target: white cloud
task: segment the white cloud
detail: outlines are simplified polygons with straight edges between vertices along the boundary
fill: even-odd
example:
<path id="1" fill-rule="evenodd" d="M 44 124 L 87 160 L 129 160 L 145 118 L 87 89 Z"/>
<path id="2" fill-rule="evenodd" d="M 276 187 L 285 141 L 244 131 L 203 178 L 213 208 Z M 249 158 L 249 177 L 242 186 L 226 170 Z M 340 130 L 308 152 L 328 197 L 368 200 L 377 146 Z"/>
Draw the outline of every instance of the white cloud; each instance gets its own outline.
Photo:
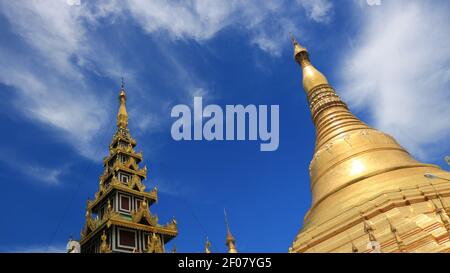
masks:
<path id="1" fill-rule="evenodd" d="M 158 178 L 159 179 L 155 179 L 155 181 L 150 183 L 151 184 L 155 183 L 154 184 L 157 188 L 159 192 L 172 196 L 180 197 L 184 196 L 185 197 L 190 195 L 194 195 L 195 189 L 191 187 L 186 187 L 185 184 L 167 180 L 166 179 Z"/>
<path id="2" fill-rule="evenodd" d="M 153 132 L 157 131 L 161 125 L 161 121 L 158 117 L 158 116 L 150 114 L 146 114 L 144 115 L 140 114 L 135 116 L 139 116 L 139 119 L 135 122 L 138 129 L 143 132 L 149 130 Z"/>
<path id="3" fill-rule="evenodd" d="M 324 23 L 326 23 L 330 21 L 332 14 L 333 9 L 333 5 L 330 1 L 326 0 L 297 0 L 298 3 L 303 6 L 309 18 L 317 22 Z"/>
<path id="4" fill-rule="evenodd" d="M 60 178 L 66 171 L 67 165 L 58 168 L 54 168 L 45 166 L 39 164 L 27 162 L 26 160 L 17 157 L 17 155 L 13 152 L 11 147 L 1 147 L 3 152 L 0 156 L 0 161 L 1 163 L 21 172 L 21 173 L 34 179 L 31 181 L 35 181 L 42 182 L 49 186 L 55 186 L 60 185 Z"/>
<path id="5" fill-rule="evenodd" d="M 81 67 L 89 68 L 90 64 L 96 62 L 95 57 L 99 54 L 92 54 L 92 46 L 86 36 L 86 30 L 81 22 L 84 11 L 77 6 L 70 6 L 64 1 L 31 1 L 27 2 L 15 1 L 1 1 L 0 5 L 2 13 L 8 20 L 11 26 L 11 30 L 23 39 L 16 41 L 19 45 L 23 42 L 29 46 L 25 50 L 21 45 L 16 48 L 0 47 L 0 56 L 3 63 L 0 69 L 0 81 L 15 88 L 18 92 L 15 103 L 18 109 L 29 118 L 37 120 L 58 129 L 62 130 L 64 137 L 68 139 L 80 153 L 88 157 L 92 156 L 91 141 L 98 131 L 103 128 L 107 119 L 106 111 L 99 104 L 100 99 L 95 95 L 94 88 L 85 81 Z"/>
<path id="6" fill-rule="evenodd" d="M 98 138 L 99 132 L 104 131 L 112 117 L 101 92 L 96 85 L 88 80 L 87 73 L 107 78 L 118 79 L 124 73 L 123 66 L 133 78 L 133 67 L 128 66 L 118 59 L 114 47 L 94 33 L 96 28 L 120 18 L 129 16 L 148 33 L 152 35 L 166 34 L 173 39 L 192 39 L 201 43 L 213 37 L 222 30 L 231 27 L 248 34 L 250 42 L 272 55 L 280 55 L 283 47 L 289 48 L 288 31 L 299 32 L 302 18 L 298 11 L 305 7 L 308 13 L 314 20 L 326 17 L 326 9 L 328 1 L 320 1 L 321 4 L 300 4 L 287 1 L 268 1 L 258 2 L 231 0 L 227 1 L 190 0 L 186 1 L 100 0 L 95 2 L 81 1 L 81 5 L 71 5 L 65 0 L 50 0 L 32 1 L 0 1 L 0 12 L 8 21 L 11 31 L 20 38 L 0 45 L 0 56 L 2 63 L 0 70 L 0 81 L 18 91 L 14 102 L 18 110 L 26 116 L 63 132 L 62 136 L 83 155 L 89 158 L 98 160 L 93 144 Z M 168 63 L 174 66 L 180 81 L 187 88 L 186 93 L 201 86 L 199 78 L 173 55 L 180 54 L 171 51 L 166 53 Z M 155 122 L 148 119 L 137 126 L 146 128 Z"/>
<path id="7" fill-rule="evenodd" d="M 395 136 L 397 140 L 414 154 L 422 159 L 433 155 L 430 144 L 437 144 L 433 147 L 446 146 L 450 132 L 450 95 L 448 91 L 450 86 L 450 20 L 448 16 L 450 8 L 447 3 L 440 1 L 425 2 L 399 1 L 385 2 L 377 8 L 366 6 L 364 11 L 361 35 L 353 43 L 355 48 L 350 48 L 342 69 L 343 83 L 341 87 L 344 97 L 351 105 L 368 110 L 373 120 L 374 126 Z"/>
<path id="8" fill-rule="evenodd" d="M 331 16 L 332 5 L 328 0 L 312 1 L 297 1 L 297 2 L 274 0 L 253 2 L 236 0 L 220 1 L 199 0 L 181 1 L 169 1 L 157 0 L 150 2 L 143 0 L 128 0 L 126 6 L 135 20 L 149 33 L 162 32 L 168 33 L 174 39 L 193 39 L 199 42 L 207 40 L 228 27 L 232 27 L 247 31 L 250 36 L 250 42 L 257 45 L 260 49 L 276 56 L 280 55 L 281 51 L 287 40 L 289 31 L 298 32 L 302 21 L 302 7 L 306 12 L 309 18 L 320 23 L 328 22 Z"/>
<path id="9" fill-rule="evenodd" d="M 231 19 L 229 16 L 236 7 L 236 1 L 171 1 L 155 0 L 150 3 L 144 0 L 127 1 L 128 7 L 131 13 L 147 32 L 166 31 L 171 35 L 177 38 L 192 38 L 198 40 L 205 40 L 210 38 L 219 30 L 230 23 Z"/>
<path id="10" fill-rule="evenodd" d="M 60 184 L 59 178 L 63 171 L 58 169 L 52 169 L 40 167 L 33 166 L 29 166 L 21 169 L 29 175 L 50 185 L 56 185 Z"/>

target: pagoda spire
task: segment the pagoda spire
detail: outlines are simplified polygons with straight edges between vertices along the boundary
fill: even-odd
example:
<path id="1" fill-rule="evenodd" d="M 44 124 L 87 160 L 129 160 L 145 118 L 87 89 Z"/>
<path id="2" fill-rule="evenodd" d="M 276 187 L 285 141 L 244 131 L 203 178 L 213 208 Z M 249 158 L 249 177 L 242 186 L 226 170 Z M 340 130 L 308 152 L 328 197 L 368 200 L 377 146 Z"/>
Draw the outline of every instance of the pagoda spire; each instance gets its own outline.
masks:
<path id="1" fill-rule="evenodd" d="M 126 108 L 126 94 L 124 86 L 124 81 L 122 76 L 121 84 L 121 88 L 119 92 L 119 108 L 117 116 L 117 124 L 118 128 L 125 129 L 127 128 L 128 124 L 128 114 Z"/>
<path id="2" fill-rule="evenodd" d="M 230 230 L 230 229 L 226 212 L 225 207 L 224 209 L 224 213 L 225 221 L 227 229 L 226 244 L 228 248 L 228 253 L 238 253 L 237 249 L 235 244 L 236 242 Z"/>
<path id="3" fill-rule="evenodd" d="M 311 211 L 326 198 L 356 182 L 386 171 L 402 168 L 408 168 L 427 164 L 421 164 L 414 160 L 405 149 L 398 144 L 392 137 L 368 126 L 355 116 L 337 94 L 324 75 L 314 67 L 310 59 L 308 51 L 292 36 L 292 41 L 294 49 L 294 59 L 301 65 L 303 80 L 303 86 L 307 96 L 313 120 L 316 130 L 316 139 L 315 152 L 310 165 L 311 188 L 313 195 L 313 205 Z M 356 202 L 359 198 L 353 198 Z M 313 215 L 309 213 L 307 218 Z M 308 218 L 304 224 L 308 224 Z"/>
<path id="4" fill-rule="evenodd" d="M 419 215 L 424 202 L 417 202 L 413 193 L 402 189 L 420 188 L 424 192 L 423 188 L 428 188 L 427 173 L 435 173 L 447 181 L 450 174 L 442 170 L 438 166 L 419 162 L 412 157 L 395 139 L 387 134 L 368 126 L 355 116 L 337 94 L 327 79 L 312 63 L 308 50 L 292 37 L 295 61 L 301 66 L 304 90 L 306 94 L 316 132 L 315 151 L 309 167 L 310 187 L 312 194 L 312 204 L 304 219 L 302 228 L 295 238 L 290 252 L 314 252 L 316 245 L 325 252 L 343 249 L 340 233 L 350 230 L 358 223 L 358 211 L 364 210 L 364 229 L 374 250 L 381 251 L 380 245 L 386 245 L 385 237 L 375 238 L 373 227 L 368 224 L 371 218 L 377 225 L 377 229 L 384 231 L 390 228 L 389 223 L 376 220 L 377 216 L 399 206 L 397 199 L 398 193 L 408 192 L 402 198 L 405 209 L 398 209 L 400 213 L 393 213 L 393 221 L 402 227 L 402 233 L 410 233 L 412 225 L 404 225 L 405 219 L 414 219 L 404 211 L 414 211 L 415 219 L 422 219 Z M 441 218 L 444 225 L 450 222 L 444 214 L 445 210 L 438 211 L 437 222 Z M 408 251 L 419 248 L 428 250 L 432 248 L 421 247 L 408 240 Z M 439 194 L 443 196 L 442 192 L 450 189 L 450 183 L 441 183 Z M 356 238 L 356 245 L 361 246 L 367 242 L 367 236 Z M 396 228 L 391 228 L 391 232 L 398 235 Z M 439 252 L 440 246 L 433 249 Z M 418 236 L 417 241 L 425 238 Z M 400 246 L 400 237 L 397 237 Z"/>
<path id="5" fill-rule="evenodd" d="M 119 107 L 117 117 L 117 129 L 109 146 L 109 154 L 103 158 L 103 172 L 99 178 L 99 188 L 95 195 L 94 200 L 88 200 L 86 212 L 86 223 L 82 230 L 80 244 L 82 253 L 103 252 L 117 252 L 140 253 L 146 252 L 155 253 L 165 252 L 165 244 L 177 236 L 178 231 L 175 219 L 165 224 L 160 224 L 158 216 L 151 213 L 149 208 L 159 200 L 156 187 L 149 191 L 146 190 L 147 166 L 140 167 L 143 160 L 143 154 L 135 150 L 137 143 L 132 137 L 128 128 L 128 116 L 126 108 L 126 95 L 124 83 L 122 79 L 119 95 Z"/>
<path id="6" fill-rule="evenodd" d="M 347 106 L 336 93 L 324 75 L 314 67 L 310 60 L 309 54 L 307 49 L 299 44 L 296 39 L 292 35 L 292 41 L 294 49 L 294 58 L 300 65 L 302 69 L 303 79 L 303 86 L 308 99 L 312 116 L 316 129 L 316 150 L 343 131 L 359 129 L 366 129 L 369 127 L 358 119 L 349 111 Z"/>

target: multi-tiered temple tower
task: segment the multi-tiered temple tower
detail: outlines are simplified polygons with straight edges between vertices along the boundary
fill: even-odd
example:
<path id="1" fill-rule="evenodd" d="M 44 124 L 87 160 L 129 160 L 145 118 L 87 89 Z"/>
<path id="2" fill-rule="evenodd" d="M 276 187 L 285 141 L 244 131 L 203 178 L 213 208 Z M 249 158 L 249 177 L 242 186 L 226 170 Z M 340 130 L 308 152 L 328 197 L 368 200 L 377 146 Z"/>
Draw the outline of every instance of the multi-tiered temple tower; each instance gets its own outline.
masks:
<path id="1" fill-rule="evenodd" d="M 303 83 L 316 129 L 316 143 L 314 155 L 309 168 L 312 197 L 312 206 L 305 216 L 303 226 L 289 250 L 291 252 L 448 252 L 450 248 L 450 173 L 442 170 L 438 166 L 418 162 L 390 136 L 366 125 L 351 113 L 347 106 L 338 96 L 323 74 L 311 64 L 307 50 L 293 39 L 295 60 L 301 65 L 303 74 Z"/>
<path id="2" fill-rule="evenodd" d="M 140 168 L 139 165 L 143 158 L 142 153 L 135 152 L 136 140 L 131 137 L 128 127 L 128 116 L 126 108 L 126 95 L 123 84 L 119 96 L 120 105 L 117 117 L 117 129 L 109 146 L 109 155 L 104 158 L 104 173 L 100 176 L 99 189 L 94 200 L 88 200 L 86 212 L 86 222 L 81 234 L 81 252 L 88 253 L 125 252 L 139 252 L 160 253 L 165 252 L 165 244 L 175 237 L 178 233 L 175 219 L 165 225 L 159 225 L 158 217 L 150 212 L 150 206 L 157 201 L 157 188 L 155 187 L 150 191 L 145 191 L 144 181 L 147 175 L 147 167 Z"/>

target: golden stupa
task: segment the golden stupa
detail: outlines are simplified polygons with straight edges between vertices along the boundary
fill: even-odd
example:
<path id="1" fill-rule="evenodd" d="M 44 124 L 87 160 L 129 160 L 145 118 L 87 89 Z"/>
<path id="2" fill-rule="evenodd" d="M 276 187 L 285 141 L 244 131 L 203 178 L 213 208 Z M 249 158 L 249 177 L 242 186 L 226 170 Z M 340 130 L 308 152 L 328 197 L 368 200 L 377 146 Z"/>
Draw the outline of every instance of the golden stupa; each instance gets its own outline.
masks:
<path id="1" fill-rule="evenodd" d="M 316 142 L 314 154 L 309 168 L 312 197 L 312 204 L 305 216 L 303 226 L 290 247 L 288 252 L 450 252 L 450 174 L 435 165 L 418 162 L 390 136 L 370 127 L 353 115 L 328 82 L 326 77 L 311 64 L 307 50 L 293 38 L 295 60 L 301 65 L 303 76 L 303 84 L 308 100 L 316 132 Z"/>

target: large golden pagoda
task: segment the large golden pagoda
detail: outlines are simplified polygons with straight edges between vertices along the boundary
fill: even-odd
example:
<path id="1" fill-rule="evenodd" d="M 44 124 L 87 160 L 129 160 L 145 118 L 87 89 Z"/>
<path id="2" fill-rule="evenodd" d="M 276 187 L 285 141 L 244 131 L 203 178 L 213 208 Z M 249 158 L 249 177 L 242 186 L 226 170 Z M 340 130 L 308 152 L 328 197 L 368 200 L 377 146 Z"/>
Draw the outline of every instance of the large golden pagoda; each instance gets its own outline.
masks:
<path id="1" fill-rule="evenodd" d="M 303 86 L 307 96 L 316 132 L 316 142 L 314 155 L 309 168 L 312 197 L 312 204 L 305 216 L 303 225 L 288 252 L 450 252 L 450 221 L 448 213 L 450 212 L 450 173 L 442 170 L 437 166 L 416 161 L 411 155 L 390 136 L 368 126 L 352 114 L 328 82 L 326 77 L 311 64 L 307 50 L 293 39 L 295 60 L 301 65 L 303 77 Z"/>
<path id="2" fill-rule="evenodd" d="M 126 93 L 122 82 L 119 97 L 119 108 L 117 118 L 117 129 L 109 146 L 109 155 L 104 158 L 104 173 L 100 176 L 99 189 L 94 200 L 88 200 L 86 212 L 86 222 L 81 234 L 81 252 L 89 253 L 122 252 L 143 252 L 158 253 L 165 252 L 165 244 L 175 237 L 178 233 L 175 219 L 164 225 L 158 224 L 158 217 L 150 212 L 150 206 L 157 201 L 157 188 L 155 187 L 150 191 L 145 191 L 144 181 L 147 175 L 147 167 L 140 168 L 139 164 L 143 159 L 142 152 L 135 152 L 136 140 L 131 137 L 128 127 L 128 116 L 126 108 Z"/>

